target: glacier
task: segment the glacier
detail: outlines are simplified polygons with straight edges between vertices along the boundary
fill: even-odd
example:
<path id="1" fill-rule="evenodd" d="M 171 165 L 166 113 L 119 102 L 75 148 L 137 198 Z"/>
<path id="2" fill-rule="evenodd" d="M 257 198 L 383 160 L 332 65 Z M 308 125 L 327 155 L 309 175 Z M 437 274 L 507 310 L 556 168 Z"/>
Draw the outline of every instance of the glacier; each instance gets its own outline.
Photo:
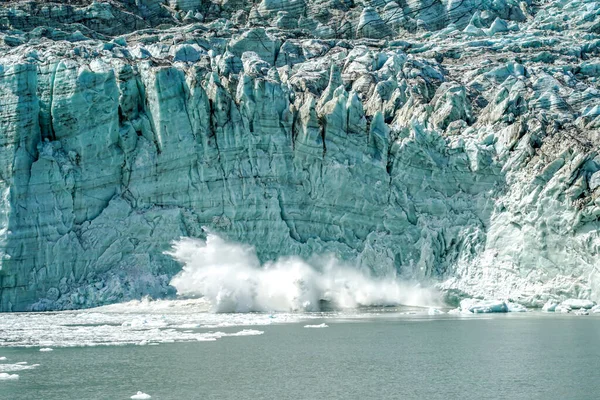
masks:
<path id="1" fill-rule="evenodd" d="M 161 299 L 176 294 L 170 281 L 183 267 L 166 252 L 181 236 L 205 241 L 209 230 L 234 242 L 252 244 L 260 263 L 290 255 L 302 259 L 329 254 L 361 271 L 439 288 L 455 306 L 464 298 L 501 299 L 531 307 L 573 299 L 599 301 L 600 135 L 600 3 L 588 0 L 533 1 L 409 0 L 145 0 L 44 2 L 6 1 L 0 9 L 0 311 L 32 311 L 86 308 L 150 296 Z"/>

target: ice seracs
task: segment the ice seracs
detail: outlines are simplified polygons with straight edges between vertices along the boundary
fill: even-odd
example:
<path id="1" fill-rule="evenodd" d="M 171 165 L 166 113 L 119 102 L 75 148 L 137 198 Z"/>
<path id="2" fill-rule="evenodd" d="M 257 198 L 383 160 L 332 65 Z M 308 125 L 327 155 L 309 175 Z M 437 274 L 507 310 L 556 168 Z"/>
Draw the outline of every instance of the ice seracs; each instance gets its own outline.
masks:
<path id="1" fill-rule="evenodd" d="M 184 236 L 203 240 L 209 230 L 255 247 L 260 263 L 292 255 L 305 259 L 328 253 L 374 275 L 430 284 L 461 297 L 515 299 L 525 307 L 540 308 L 547 299 L 600 298 L 600 176 L 598 14 L 594 1 L 462 1 L 184 0 L 102 1 L 42 2 L 3 0 L 0 52 L 0 311 L 75 309 L 131 300 L 147 294 L 159 299 L 175 294 L 170 282 L 182 267 L 165 253 L 172 241 Z M 475 311 L 496 310 L 501 304 L 486 304 Z"/>

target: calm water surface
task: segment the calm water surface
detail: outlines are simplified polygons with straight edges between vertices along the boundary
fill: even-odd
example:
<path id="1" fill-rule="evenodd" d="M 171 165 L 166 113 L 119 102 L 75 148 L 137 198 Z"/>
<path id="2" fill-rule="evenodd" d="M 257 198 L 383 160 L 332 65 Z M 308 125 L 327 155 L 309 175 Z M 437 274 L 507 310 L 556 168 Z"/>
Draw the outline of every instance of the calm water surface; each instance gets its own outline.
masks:
<path id="1" fill-rule="evenodd" d="M 125 346 L 74 348 L 57 348 L 53 352 L 43 353 L 36 348 L 0 348 L 0 354 L 10 360 L 41 364 L 36 369 L 21 372 L 19 381 L 0 381 L 0 399 L 20 400 L 97 399 L 127 399 L 138 390 L 151 394 L 154 400 L 163 399 L 600 399 L 600 319 L 596 316 L 528 315 L 497 315 L 473 318 L 388 316 L 360 319 L 310 320 L 310 324 L 327 323 L 329 328 L 307 330 L 302 323 L 263 326 L 261 336 L 227 337 L 214 342 L 176 343 L 153 346 Z"/>

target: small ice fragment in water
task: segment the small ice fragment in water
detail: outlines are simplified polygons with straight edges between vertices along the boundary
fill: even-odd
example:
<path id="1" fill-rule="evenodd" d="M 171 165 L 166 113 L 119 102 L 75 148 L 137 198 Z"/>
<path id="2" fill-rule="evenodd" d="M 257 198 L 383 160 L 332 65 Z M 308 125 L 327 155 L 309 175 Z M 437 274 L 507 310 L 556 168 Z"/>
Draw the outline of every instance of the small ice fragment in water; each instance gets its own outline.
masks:
<path id="1" fill-rule="evenodd" d="M 549 300 L 544 305 L 542 309 L 543 312 L 555 312 L 558 305 L 558 304 L 553 302 Z"/>
<path id="2" fill-rule="evenodd" d="M 467 311 L 473 313 L 486 313 L 509 312 L 507 304 L 503 301 L 499 300 L 491 300 L 469 299 L 463 299 L 460 303 L 460 307 L 462 312 Z"/>
<path id="3" fill-rule="evenodd" d="M 589 311 L 588 310 L 584 308 L 580 308 L 573 313 L 576 315 L 589 315 Z"/>
<path id="4" fill-rule="evenodd" d="M 16 374 L 0 373 L 0 380 L 15 380 L 19 379 L 19 375 Z"/>
<path id="5" fill-rule="evenodd" d="M 567 299 L 560 305 L 566 306 L 572 309 L 589 309 L 593 308 L 596 304 L 592 301 L 590 300 L 578 299 Z"/>
<path id="6" fill-rule="evenodd" d="M 137 400 L 142 400 L 151 399 L 151 396 L 148 394 L 138 391 L 135 395 L 131 396 L 130 399 Z"/>
<path id="7" fill-rule="evenodd" d="M 527 308 L 522 305 L 517 303 L 510 302 L 507 302 L 506 304 L 509 312 L 527 312 Z"/>
<path id="8" fill-rule="evenodd" d="M 305 325 L 304 328 L 327 328 L 328 326 L 327 324 L 323 323 L 322 324 L 316 325 Z"/>
<path id="9" fill-rule="evenodd" d="M 592 313 L 600 313 L 600 305 L 597 305 L 595 306 L 591 309 Z"/>
<path id="10" fill-rule="evenodd" d="M 8 359 L 5 357 L 0 357 L 0 361 L 4 361 Z"/>
<path id="11" fill-rule="evenodd" d="M 570 307 L 567 305 L 560 304 L 562 305 L 558 305 L 555 309 L 555 312 L 560 313 L 567 313 L 571 312 L 571 307 Z"/>
<path id="12" fill-rule="evenodd" d="M 438 309 L 434 308 L 429 308 L 428 311 L 428 315 L 435 315 L 444 314 L 444 312 Z"/>
<path id="13" fill-rule="evenodd" d="M 50 352 L 54 350 L 51 348 L 42 348 L 38 351 L 43 352 Z"/>

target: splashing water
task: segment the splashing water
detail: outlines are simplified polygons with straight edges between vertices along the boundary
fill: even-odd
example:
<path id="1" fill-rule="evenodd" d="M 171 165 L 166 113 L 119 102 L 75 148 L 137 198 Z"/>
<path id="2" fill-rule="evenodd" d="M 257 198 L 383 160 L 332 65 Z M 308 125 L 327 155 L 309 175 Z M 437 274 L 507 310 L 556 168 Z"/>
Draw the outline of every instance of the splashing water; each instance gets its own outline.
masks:
<path id="1" fill-rule="evenodd" d="M 228 242 L 211 232 L 205 241 L 187 238 L 175 242 L 171 251 L 166 253 L 184 265 L 182 271 L 172 279 L 171 283 L 177 290 L 179 295 L 187 297 L 203 296 L 211 303 L 213 312 L 262 312 L 319 311 L 321 302 L 326 300 L 332 307 L 344 309 L 366 306 L 383 306 L 400 305 L 431 306 L 440 304 L 439 296 L 435 291 L 408 284 L 393 278 L 377 278 L 355 268 L 345 266 L 334 258 L 321 257 L 310 263 L 296 257 L 288 257 L 261 265 L 254 248 L 247 245 Z"/>

